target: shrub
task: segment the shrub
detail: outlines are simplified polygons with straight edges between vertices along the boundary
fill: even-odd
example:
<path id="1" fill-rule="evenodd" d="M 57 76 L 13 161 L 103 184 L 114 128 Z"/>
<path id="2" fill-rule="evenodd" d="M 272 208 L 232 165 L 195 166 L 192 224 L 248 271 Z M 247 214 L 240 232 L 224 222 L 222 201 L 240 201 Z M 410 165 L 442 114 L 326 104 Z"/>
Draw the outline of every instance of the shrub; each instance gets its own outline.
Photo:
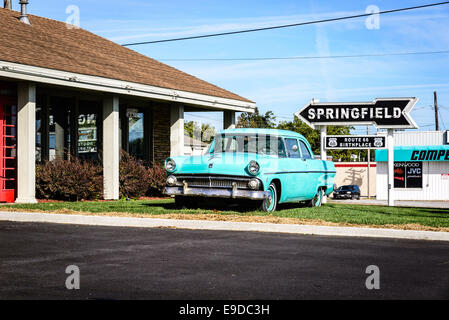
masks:
<path id="1" fill-rule="evenodd" d="M 162 196 L 163 194 L 163 188 L 165 187 L 166 181 L 166 171 L 164 166 L 159 164 L 153 164 L 153 166 L 149 168 L 148 167 L 148 172 L 149 186 L 147 194 L 149 196 Z"/>
<path id="2" fill-rule="evenodd" d="M 145 195 L 149 187 L 149 183 L 148 172 L 147 168 L 144 166 L 142 161 L 137 159 L 126 152 L 122 151 L 121 154 L 119 179 L 120 181 L 120 196 L 128 198 L 135 198 L 140 197 Z"/>
<path id="3" fill-rule="evenodd" d="M 102 166 L 92 162 L 82 161 L 77 159 L 71 160 L 55 159 L 36 166 L 36 189 L 37 197 L 47 199 L 76 201 L 83 200 L 91 200 L 101 198 L 103 190 L 103 183 Z"/>

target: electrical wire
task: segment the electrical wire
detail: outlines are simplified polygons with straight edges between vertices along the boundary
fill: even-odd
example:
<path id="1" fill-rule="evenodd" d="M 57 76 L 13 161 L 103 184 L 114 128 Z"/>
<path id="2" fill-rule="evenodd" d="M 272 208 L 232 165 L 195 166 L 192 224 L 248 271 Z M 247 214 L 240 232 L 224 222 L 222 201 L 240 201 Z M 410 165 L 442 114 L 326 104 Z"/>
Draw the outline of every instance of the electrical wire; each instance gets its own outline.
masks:
<path id="1" fill-rule="evenodd" d="M 159 61 L 169 62 L 167 61 L 176 62 L 174 61 L 180 62 L 209 61 L 256 61 L 279 60 L 300 60 L 323 59 L 353 58 L 374 57 L 396 56 L 417 55 L 446 54 L 449 54 L 449 50 L 443 50 L 441 51 L 432 51 L 410 52 L 383 53 L 373 54 L 366 54 L 344 55 L 315 56 L 304 56 L 282 57 L 271 57 L 249 58 L 207 58 L 177 59 L 156 59 Z"/>
<path id="2" fill-rule="evenodd" d="M 139 42 L 122 44 L 122 46 L 133 46 L 166 42 L 180 41 L 187 40 L 231 35 L 245 33 L 262 31 L 285 28 L 293 27 L 316 24 L 358 18 L 376 15 L 386 14 L 406 11 L 420 9 L 437 6 L 449 4 L 449 1 L 441 2 L 416 6 L 396 9 L 381 11 L 377 13 L 367 13 L 355 15 L 310 21 L 291 24 L 282 25 L 243 30 L 210 34 L 194 36 L 176 38 Z"/>
<path id="3" fill-rule="evenodd" d="M 439 118 L 442 124 L 443 129 L 446 130 L 446 126 L 444 120 L 444 118 L 441 111 L 439 109 L 438 112 Z"/>

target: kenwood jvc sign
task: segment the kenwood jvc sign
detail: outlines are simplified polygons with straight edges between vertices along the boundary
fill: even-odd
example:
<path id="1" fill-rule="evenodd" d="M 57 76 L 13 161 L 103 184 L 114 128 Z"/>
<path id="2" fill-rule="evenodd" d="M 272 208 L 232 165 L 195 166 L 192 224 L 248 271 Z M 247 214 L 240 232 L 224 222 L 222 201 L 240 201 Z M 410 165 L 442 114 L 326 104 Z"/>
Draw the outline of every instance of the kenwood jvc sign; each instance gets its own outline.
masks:
<path id="1" fill-rule="evenodd" d="M 371 102 L 330 103 L 321 103 L 312 101 L 301 109 L 296 115 L 315 130 L 315 125 L 367 125 L 372 124 L 378 128 L 386 128 L 391 129 L 396 128 L 401 129 L 418 127 L 408 114 L 417 102 L 417 98 L 379 98 Z"/>
<path id="2" fill-rule="evenodd" d="M 326 145 L 326 149 L 379 149 L 386 148 L 386 136 L 358 136 L 353 135 L 349 136 L 325 136 Z"/>

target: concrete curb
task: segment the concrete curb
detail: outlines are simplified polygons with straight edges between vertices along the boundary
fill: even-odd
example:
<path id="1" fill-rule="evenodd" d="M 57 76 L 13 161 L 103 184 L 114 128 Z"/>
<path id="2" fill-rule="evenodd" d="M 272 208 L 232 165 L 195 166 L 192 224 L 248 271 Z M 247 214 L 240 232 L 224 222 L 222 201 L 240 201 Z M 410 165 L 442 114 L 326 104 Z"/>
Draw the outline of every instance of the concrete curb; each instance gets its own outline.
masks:
<path id="1" fill-rule="evenodd" d="M 216 221 L 193 220 L 158 219 L 154 218 L 135 218 L 100 216 L 74 215 L 42 213 L 10 212 L 0 212 L 0 221 L 29 222 L 67 224 L 82 225 L 147 228 L 173 228 L 199 230 L 246 231 L 313 235 L 335 236 L 358 237 L 388 238 L 421 240 L 444 241 L 449 241 L 449 232 L 420 231 L 373 228 L 343 227 L 302 225 L 263 223 Z"/>

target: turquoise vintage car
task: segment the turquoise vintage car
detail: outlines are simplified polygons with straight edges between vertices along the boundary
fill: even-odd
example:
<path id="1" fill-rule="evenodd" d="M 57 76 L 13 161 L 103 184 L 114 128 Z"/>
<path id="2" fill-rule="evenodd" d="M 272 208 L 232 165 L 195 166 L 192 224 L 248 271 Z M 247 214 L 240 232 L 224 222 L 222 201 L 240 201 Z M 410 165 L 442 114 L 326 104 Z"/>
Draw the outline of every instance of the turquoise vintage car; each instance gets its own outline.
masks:
<path id="1" fill-rule="evenodd" d="M 201 198 L 205 199 L 215 197 L 234 199 L 245 199 L 257 201 L 261 209 L 267 212 L 275 211 L 278 203 L 306 202 L 309 206 L 320 206 L 324 195 L 329 195 L 333 190 L 336 171 L 333 162 L 328 161 L 316 160 L 309 143 L 302 135 L 291 131 L 268 129 L 231 129 L 221 131 L 217 134 L 204 156 L 181 156 L 168 158 L 165 163 L 167 178 L 165 194 L 175 196 L 176 204 L 183 207 L 195 206 Z"/>

